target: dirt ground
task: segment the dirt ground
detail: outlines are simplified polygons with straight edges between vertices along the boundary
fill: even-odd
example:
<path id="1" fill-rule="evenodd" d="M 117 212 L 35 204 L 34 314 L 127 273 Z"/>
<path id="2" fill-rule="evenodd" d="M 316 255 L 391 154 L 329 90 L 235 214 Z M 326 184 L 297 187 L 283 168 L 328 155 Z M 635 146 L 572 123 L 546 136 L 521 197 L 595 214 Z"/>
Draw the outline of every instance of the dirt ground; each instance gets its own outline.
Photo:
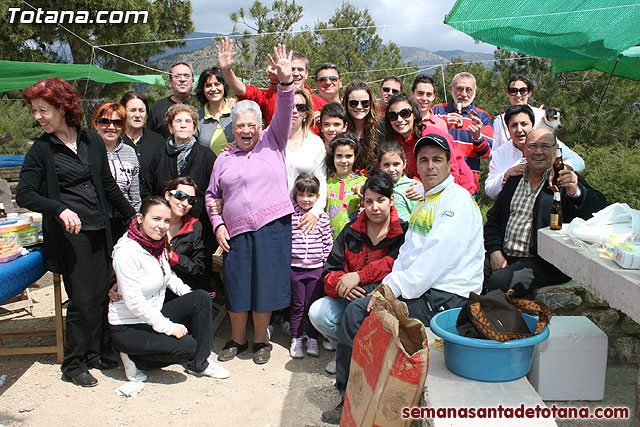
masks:
<path id="1" fill-rule="evenodd" d="M 259 366 L 252 363 L 250 351 L 223 365 L 231 372 L 231 378 L 224 380 L 198 378 L 187 374 L 183 366 L 177 365 L 151 372 L 143 390 L 137 397 L 127 398 L 116 395 L 115 390 L 125 382 L 122 367 L 107 371 L 91 370 L 92 374 L 100 381 L 97 387 L 86 389 L 61 381 L 59 365 L 54 355 L 0 356 L 0 377 L 7 375 L 4 384 L 0 386 L 0 426 L 149 426 L 324 426 L 320 418 L 322 412 L 335 406 L 340 401 L 333 385 L 335 377 L 328 374 L 323 369 L 334 353 L 322 350 L 319 358 L 291 359 L 288 354 L 289 337 L 276 329 L 271 360 L 265 365 Z M 34 318 L 24 312 L 0 316 L 0 331 L 9 331 L 53 327 L 53 289 L 50 273 L 39 281 L 39 288 L 32 290 Z M 556 402 L 564 406 L 634 406 L 637 367 L 629 365 L 612 365 L 608 368 L 605 400 L 601 402 Z M 627 426 L 629 421 L 603 421 L 557 420 L 560 427 L 592 427 Z M 218 352 L 231 334 L 228 317 L 218 329 L 214 343 L 214 353 Z M 27 344 L 54 345 L 53 337 L 29 338 Z M 4 340 L 7 346 L 24 344 L 25 340 Z"/>

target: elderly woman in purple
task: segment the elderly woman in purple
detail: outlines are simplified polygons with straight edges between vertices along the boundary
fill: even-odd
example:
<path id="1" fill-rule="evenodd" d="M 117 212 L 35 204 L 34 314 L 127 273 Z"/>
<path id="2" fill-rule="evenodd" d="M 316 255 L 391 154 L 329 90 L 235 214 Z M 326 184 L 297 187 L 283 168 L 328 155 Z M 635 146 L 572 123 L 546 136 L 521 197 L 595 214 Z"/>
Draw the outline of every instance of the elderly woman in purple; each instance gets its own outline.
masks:
<path id="1" fill-rule="evenodd" d="M 260 107 L 253 101 L 240 101 L 232 111 L 233 130 L 236 148 L 221 153 L 215 163 L 205 199 L 218 244 L 224 249 L 224 284 L 226 303 L 232 325 L 232 335 L 219 354 L 218 360 L 227 361 L 248 348 L 245 327 L 251 310 L 254 328 L 253 347 L 253 362 L 263 364 L 269 360 L 271 348 L 266 334 L 272 312 L 290 305 L 291 215 L 293 208 L 287 189 L 287 176 L 285 164 L 285 153 L 292 122 L 294 91 L 291 63 L 291 52 L 287 54 L 285 46 L 280 44 L 275 47 L 272 62 L 279 80 L 276 111 L 269 126 L 263 131 Z M 222 199 L 223 207 L 221 215 L 212 205 L 215 199 Z"/>

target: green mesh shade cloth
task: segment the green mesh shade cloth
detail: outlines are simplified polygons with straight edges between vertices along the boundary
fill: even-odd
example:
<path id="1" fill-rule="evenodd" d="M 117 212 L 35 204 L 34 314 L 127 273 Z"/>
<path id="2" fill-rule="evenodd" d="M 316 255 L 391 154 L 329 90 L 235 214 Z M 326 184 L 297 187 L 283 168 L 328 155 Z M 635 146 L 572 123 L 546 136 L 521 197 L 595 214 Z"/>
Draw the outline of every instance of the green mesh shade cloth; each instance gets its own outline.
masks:
<path id="1" fill-rule="evenodd" d="M 0 60 L 0 93 L 12 90 L 25 88 L 46 78 L 53 77 L 57 77 L 67 80 L 73 80 L 87 78 L 94 81 L 104 83 L 129 82 L 133 82 L 153 84 L 157 81 L 165 82 L 161 75 L 143 75 L 137 76 L 119 73 L 102 69 L 93 65 L 83 64 L 35 63 L 29 62 L 20 62 Z"/>
<path id="2" fill-rule="evenodd" d="M 632 0 L 570 0 L 552 1 L 458 0 L 445 19 L 445 23 L 481 41 L 523 54 L 552 59 L 554 72 L 595 68 L 610 73 L 619 58 L 615 74 L 640 80 L 640 67 L 632 65 L 638 64 L 637 51 L 631 49 L 640 42 L 640 2 Z"/>

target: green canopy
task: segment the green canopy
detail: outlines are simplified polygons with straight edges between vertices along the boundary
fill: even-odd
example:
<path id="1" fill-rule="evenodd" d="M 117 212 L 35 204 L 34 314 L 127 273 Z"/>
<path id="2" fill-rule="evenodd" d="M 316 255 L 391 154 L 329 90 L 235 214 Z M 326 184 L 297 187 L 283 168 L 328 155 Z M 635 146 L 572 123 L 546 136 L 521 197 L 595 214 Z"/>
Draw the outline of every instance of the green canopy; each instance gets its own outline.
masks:
<path id="1" fill-rule="evenodd" d="M 161 75 L 144 75 L 136 76 L 105 70 L 93 65 L 85 64 L 71 64 L 19 62 L 0 60 L 0 93 L 12 90 L 25 88 L 46 78 L 53 77 L 58 77 L 67 80 L 73 80 L 86 78 L 103 83 L 128 82 L 133 82 L 153 84 L 157 82 L 166 82 Z"/>
<path id="2" fill-rule="evenodd" d="M 475 39 L 523 54 L 552 59 L 552 68 L 556 72 L 594 68 L 610 73 L 615 68 L 615 74 L 640 80 L 640 68 L 636 46 L 640 41 L 640 3 L 629 0 L 573 0 L 551 1 L 458 0 L 445 19 L 445 23 L 468 34 Z"/>

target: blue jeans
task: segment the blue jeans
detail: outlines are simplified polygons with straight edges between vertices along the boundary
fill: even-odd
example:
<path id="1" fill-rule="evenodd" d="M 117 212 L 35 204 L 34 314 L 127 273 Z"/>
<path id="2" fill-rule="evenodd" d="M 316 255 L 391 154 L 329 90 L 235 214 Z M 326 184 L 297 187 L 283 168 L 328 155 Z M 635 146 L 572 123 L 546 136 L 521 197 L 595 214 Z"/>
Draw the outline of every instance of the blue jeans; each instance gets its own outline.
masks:
<path id="1" fill-rule="evenodd" d="M 339 329 L 341 324 L 344 311 L 349 303 L 346 299 L 326 296 L 315 301 L 311 306 L 309 310 L 309 318 L 314 327 L 325 337 L 329 339 L 334 348 L 337 344 L 339 335 Z"/>

